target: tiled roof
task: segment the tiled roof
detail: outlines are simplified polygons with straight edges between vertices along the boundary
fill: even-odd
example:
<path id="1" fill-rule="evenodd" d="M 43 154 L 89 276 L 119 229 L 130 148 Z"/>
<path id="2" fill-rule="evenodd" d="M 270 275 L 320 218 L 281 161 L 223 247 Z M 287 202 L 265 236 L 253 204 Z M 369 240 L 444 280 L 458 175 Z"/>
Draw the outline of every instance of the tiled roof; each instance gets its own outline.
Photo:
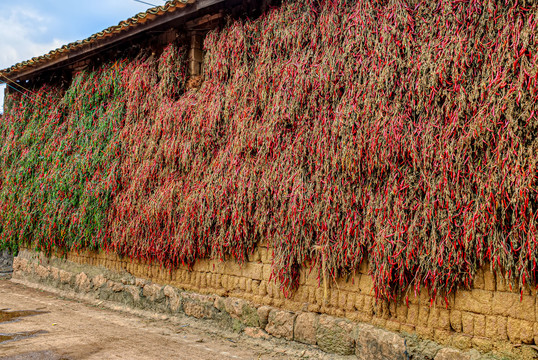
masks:
<path id="1" fill-rule="evenodd" d="M 4 75 L 9 77 L 12 74 L 21 72 L 35 66 L 42 65 L 55 60 L 72 52 L 86 46 L 117 35 L 123 32 L 139 26 L 151 21 L 157 17 L 186 7 L 188 3 L 192 3 L 196 0 L 168 0 L 165 5 L 151 8 L 128 19 L 120 22 L 117 26 L 112 26 L 85 39 L 70 43 L 41 56 L 35 57 L 29 60 L 18 63 L 6 69 L 0 71 L 0 77 Z"/>

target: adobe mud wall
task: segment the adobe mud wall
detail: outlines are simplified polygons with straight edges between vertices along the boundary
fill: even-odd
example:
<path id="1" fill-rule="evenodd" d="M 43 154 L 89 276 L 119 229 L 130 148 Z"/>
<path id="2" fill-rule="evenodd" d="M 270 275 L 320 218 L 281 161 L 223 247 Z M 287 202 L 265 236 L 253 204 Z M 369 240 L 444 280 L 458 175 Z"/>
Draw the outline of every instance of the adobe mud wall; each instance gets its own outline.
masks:
<path id="1" fill-rule="evenodd" d="M 229 325 L 254 336 L 275 336 L 319 346 L 323 350 L 344 355 L 355 353 L 368 360 L 375 353 L 394 358 L 406 358 L 407 354 L 416 354 L 411 358 L 446 359 L 456 354 L 458 359 L 480 359 L 478 351 L 506 358 L 535 358 L 538 354 L 535 349 L 538 342 L 538 332 L 536 290 L 527 289 L 522 295 L 502 278 L 487 270 L 481 271 L 471 290 L 459 290 L 448 299 L 448 308 L 442 298 L 431 304 L 426 293 L 416 296 L 409 294 L 409 305 L 380 302 L 376 303 L 367 265 L 349 278 L 331 282 L 325 291 L 323 284 L 319 284 L 317 271 L 301 271 L 300 287 L 289 299 L 285 299 L 277 284 L 271 279 L 271 249 L 262 243 L 246 264 L 240 265 L 233 261 L 199 260 L 191 271 L 183 267 L 171 272 L 158 266 L 120 258 L 113 254 L 87 252 L 67 254 L 65 259 L 47 258 L 25 250 L 14 260 L 15 276 L 87 293 L 95 293 L 97 297 L 166 312 L 183 312 L 187 315 L 202 318 L 226 318 Z M 468 352 L 457 352 L 444 346 L 460 349 Z"/>

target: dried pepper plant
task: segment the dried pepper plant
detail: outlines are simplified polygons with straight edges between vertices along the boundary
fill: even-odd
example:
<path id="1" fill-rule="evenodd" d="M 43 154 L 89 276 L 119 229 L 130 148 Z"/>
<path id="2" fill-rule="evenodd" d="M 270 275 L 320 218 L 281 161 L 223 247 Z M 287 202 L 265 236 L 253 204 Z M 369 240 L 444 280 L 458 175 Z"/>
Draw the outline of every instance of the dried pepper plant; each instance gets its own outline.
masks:
<path id="1" fill-rule="evenodd" d="M 96 71 L 79 74 L 65 94 L 46 86 L 30 96 L 11 95 L 0 129 L 0 242 L 8 246 L 34 242 L 43 250 L 93 247 L 173 267 L 207 257 L 243 261 L 262 238 L 273 246 L 273 272 L 286 295 L 298 285 L 300 267 L 320 265 L 332 278 L 354 270 L 365 260 L 369 263 L 377 297 L 394 300 L 406 289 L 428 288 L 432 299 L 462 286 L 470 286 L 477 269 L 487 263 L 521 284 L 537 284 L 537 212 L 538 48 L 537 43 L 538 5 L 533 1 L 497 0 L 419 1 L 415 0 L 291 1 L 257 19 L 233 23 L 208 35 L 205 41 L 204 83 L 198 91 L 185 91 L 186 73 L 184 51 L 171 45 L 158 60 L 142 57 L 109 64 Z"/>

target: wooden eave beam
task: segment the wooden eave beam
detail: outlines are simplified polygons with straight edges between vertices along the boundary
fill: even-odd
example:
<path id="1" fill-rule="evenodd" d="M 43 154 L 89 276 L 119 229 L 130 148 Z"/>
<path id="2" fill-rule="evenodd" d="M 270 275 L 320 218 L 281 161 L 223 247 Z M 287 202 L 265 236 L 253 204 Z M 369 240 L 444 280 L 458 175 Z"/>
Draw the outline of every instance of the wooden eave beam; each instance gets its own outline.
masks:
<path id="1" fill-rule="evenodd" d="M 220 4 L 224 4 L 228 0 L 197 0 L 192 4 L 186 5 L 185 9 L 179 9 L 175 11 L 158 16 L 155 20 L 146 22 L 135 27 L 127 29 L 122 33 L 112 35 L 96 41 L 74 51 L 70 51 L 64 55 L 58 58 L 30 68 L 20 72 L 14 72 L 8 75 L 11 80 L 23 80 L 31 78 L 40 73 L 70 64 L 75 62 L 82 58 L 94 55 L 106 49 L 110 48 L 145 32 L 153 30 L 167 24 L 180 21 L 203 10 L 206 10 L 212 7 Z M 2 79 L 2 73 L 0 73 L 0 83 L 5 83 L 8 79 Z"/>

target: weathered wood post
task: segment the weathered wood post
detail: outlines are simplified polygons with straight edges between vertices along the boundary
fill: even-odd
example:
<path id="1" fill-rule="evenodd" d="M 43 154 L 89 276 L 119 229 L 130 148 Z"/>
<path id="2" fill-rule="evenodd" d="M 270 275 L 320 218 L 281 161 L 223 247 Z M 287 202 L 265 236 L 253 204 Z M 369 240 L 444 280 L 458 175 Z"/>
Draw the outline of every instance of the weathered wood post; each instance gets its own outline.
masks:
<path id="1" fill-rule="evenodd" d="M 198 33 L 192 33 L 190 36 L 190 43 L 188 56 L 189 66 L 189 76 L 198 76 L 202 74 L 203 52 L 202 47 L 203 49 L 203 36 Z"/>

